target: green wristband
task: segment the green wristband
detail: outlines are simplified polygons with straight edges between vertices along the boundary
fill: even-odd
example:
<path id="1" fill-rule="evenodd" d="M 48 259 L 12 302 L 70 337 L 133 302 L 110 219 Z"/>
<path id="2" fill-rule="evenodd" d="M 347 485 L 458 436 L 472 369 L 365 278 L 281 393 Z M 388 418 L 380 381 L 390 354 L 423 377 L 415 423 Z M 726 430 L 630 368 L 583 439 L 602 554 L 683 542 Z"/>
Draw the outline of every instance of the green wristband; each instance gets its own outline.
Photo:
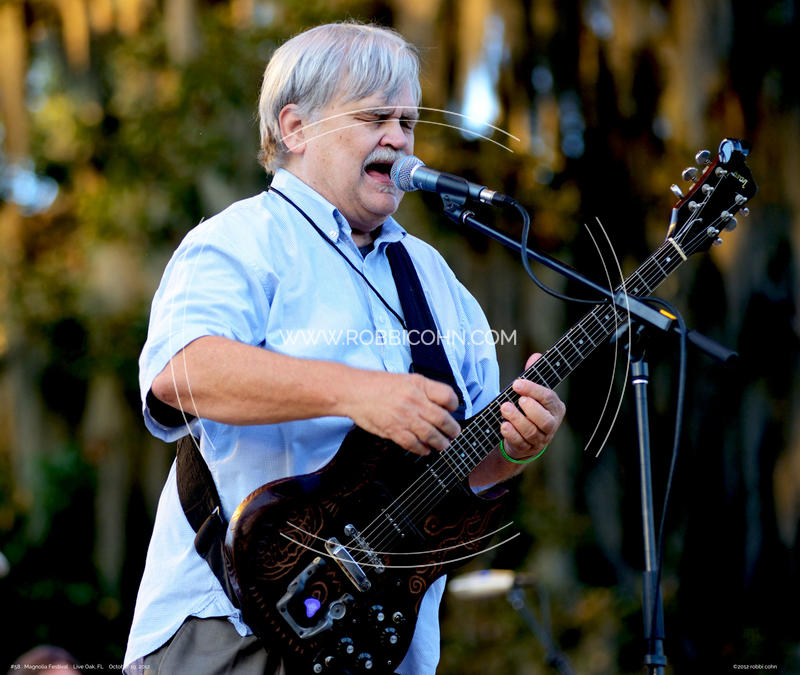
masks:
<path id="1" fill-rule="evenodd" d="M 531 462 L 537 459 L 544 453 L 548 446 L 546 444 L 544 447 L 539 453 L 532 457 L 527 458 L 522 460 L 513 458 L 509 456 L 506 452 L 504 448 L 503 439 L 501 439 L 500 444 L 500 448 L 501 452 L 507 461 L 518 464 L 526 464 Z"/>

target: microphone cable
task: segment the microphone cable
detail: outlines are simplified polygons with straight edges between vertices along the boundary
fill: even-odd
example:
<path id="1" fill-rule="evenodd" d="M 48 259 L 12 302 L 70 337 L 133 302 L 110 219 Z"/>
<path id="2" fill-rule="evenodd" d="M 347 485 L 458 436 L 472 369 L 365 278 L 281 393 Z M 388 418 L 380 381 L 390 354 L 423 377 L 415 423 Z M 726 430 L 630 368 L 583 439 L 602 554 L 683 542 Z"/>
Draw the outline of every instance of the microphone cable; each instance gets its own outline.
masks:
<path id="1" fill-rule="evenodd" d="M 528 248 L 527 244 L 530 234 L 531 224 L 531 220 L 527 210 L 518 202 L 514 198 L 506 197 L 505 202 L 517 209 L 523 220 L 522 231 L 520 241 L 520 252 L 522 264 L 525 271 L 528 276 L 540 290 L 560 300 L 582 304 L 600 305 L 610 303 L 610 298 L 596 299 L 575 298 L 559 292 L 549 287 L 536 276 L 531 267 L 527 252 Z"/>

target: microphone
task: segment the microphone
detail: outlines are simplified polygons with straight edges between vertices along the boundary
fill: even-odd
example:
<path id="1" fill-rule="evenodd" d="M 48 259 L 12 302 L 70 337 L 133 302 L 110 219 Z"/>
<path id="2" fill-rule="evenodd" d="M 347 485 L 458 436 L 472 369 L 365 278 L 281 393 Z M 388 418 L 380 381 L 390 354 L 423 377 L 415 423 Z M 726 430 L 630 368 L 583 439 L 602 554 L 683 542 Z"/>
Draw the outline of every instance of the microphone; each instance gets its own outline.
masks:
<path id="1" fill-rule="evenodd" d="M 443 196 L 448 196 L 458 198 L 467 198 L 485 203 L 498 205 L 506 203 L 513 203 L 512 199 L 495 191 L 468 181 L 460 177 L 427 167 L 420 159 L 412 155 L 407 155 L 394 162 L 390 174 L 391 180 L 397 188 L 405 192 L 420 190 L 434 192 Z"/>

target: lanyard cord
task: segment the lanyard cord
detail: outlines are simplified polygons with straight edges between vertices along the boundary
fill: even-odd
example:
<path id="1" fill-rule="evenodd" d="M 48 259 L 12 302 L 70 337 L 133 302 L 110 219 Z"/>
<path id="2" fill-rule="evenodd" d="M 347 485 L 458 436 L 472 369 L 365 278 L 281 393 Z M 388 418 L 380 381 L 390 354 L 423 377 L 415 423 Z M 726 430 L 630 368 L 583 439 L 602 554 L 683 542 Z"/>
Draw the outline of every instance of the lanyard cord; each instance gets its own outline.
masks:
<path id="1" fill-rule="evenodd" d="M 283 193 L 270 185 L 268 189 L 281 197 L 298 211 L 311 225 L 315 230 L 325 241 L 331 245 L 334 249 L 362 279 L 383 304 L 397 319 L 403 327 L 404 330 L 407 329 L 405 322 L 398 312 L 393 309 L 380 293 L 367 278 L 352 262 L 343 251 L 339 249 L 335 242 L 328 238 L 325 234 L 306 212 L 291 199 Z"/>

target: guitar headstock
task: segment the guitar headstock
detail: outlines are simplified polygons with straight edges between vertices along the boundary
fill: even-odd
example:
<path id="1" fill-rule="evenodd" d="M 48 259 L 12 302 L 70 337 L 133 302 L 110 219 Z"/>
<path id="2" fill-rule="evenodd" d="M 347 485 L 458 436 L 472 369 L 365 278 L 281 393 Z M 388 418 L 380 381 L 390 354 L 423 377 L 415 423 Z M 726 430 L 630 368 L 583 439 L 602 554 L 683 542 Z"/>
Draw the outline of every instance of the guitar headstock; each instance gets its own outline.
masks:
<path id="1" fill-rule="evenodd" d="M 736 139 L 724 139 L 720 144 L 717 156 L 713 159 L 709 150 L 702 150 L 696 154 L 695 159 L 699 167 L 689 167 L 683 171 L 682 178 L 694 183 L 685 196 L 675 184 L 671 189 L 680 199 L 673 208 L 667 237 L 672 239 L 687 256 L 707 249 L 713 244 L 721 243 L 719 236 L 722 231 L 735 229 L 737 222 L 734 216 L 739 212 L 746 216 L 748 211 L 745 205 L 757 192 L 757 186 L 745 161 L 750 149 L 749 143 Z"/>

